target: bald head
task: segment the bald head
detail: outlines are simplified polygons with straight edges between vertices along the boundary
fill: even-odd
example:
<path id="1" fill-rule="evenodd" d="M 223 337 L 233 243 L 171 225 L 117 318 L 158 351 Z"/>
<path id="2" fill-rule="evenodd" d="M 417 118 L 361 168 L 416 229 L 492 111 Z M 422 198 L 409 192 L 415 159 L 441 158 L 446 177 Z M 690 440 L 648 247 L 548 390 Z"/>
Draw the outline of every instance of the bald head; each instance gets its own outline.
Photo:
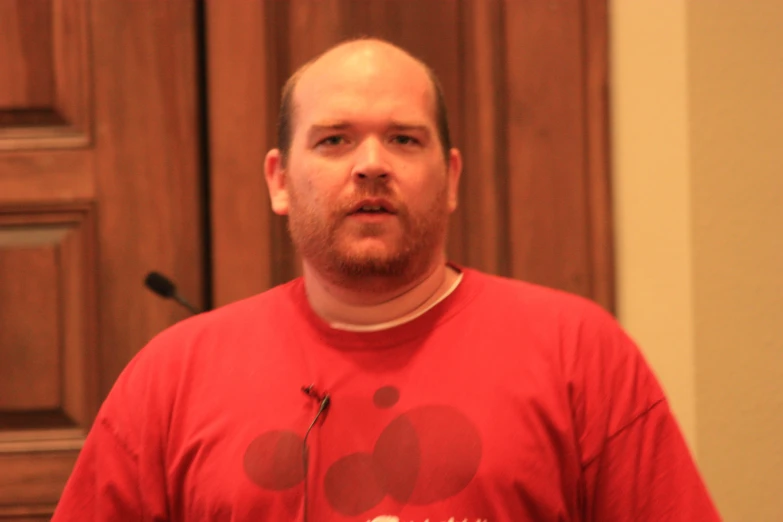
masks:
<path id="1" fill-rule="evenodd" d="M 390 75 L 395 76 L 405 81 L 411 89 L 425 89 L 427 97 L 432 109 L 431 113 L 436 127 L 444 158 L 448 158 L 451 145 L 446 107 L 441 85 L 431 68 L 402 49 L 382 40 L 368 38 L 348 41 L 333 47 L 299 68 L 287 81 L 283 89 L 278 122 L 278 147 L 281 151 L 282 161 L 285 164 L 292 143 L 300 100 L 308 94 L 317 93 L 326 83 L 349 82 L 356 83 L 377 81 Z"/>

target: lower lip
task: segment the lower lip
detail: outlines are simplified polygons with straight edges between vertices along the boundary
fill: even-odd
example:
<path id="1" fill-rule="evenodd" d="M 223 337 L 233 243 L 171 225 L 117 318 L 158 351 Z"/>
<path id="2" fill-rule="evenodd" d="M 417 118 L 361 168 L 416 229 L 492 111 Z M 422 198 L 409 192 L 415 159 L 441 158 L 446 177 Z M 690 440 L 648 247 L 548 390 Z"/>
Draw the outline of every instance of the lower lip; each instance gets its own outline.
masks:
<path id="1" fill-rule="evenodd" d="M 348 217 L 361 222 L 370 223 L 378 223 L 383 222 L 390 219 L 394 217 L 394 214 L 382 212 L 383 213 L 370 213 L 359 212 L 348 215 L 350 216 Z"/>

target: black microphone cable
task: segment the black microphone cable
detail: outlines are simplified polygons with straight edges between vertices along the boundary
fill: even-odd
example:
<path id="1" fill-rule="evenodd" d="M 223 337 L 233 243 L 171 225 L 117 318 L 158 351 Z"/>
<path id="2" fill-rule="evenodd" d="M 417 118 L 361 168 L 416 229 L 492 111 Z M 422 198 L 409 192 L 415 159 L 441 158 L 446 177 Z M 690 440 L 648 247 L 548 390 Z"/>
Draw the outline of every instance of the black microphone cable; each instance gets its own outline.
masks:
<path id="1" fill-rule="evenodd" d="M 305 434 L 303 441 L 303 463 L 302 461 L 304 475 L 303 479 L 303 522 L 308 522 L 308 507 L 309 501 L 308 497 L 309 483 L 308 479 L 309 471 L 309 449 L 307 444 L 307 440 L 311 431 L 321 416 L 329 406 L 331 401 L 330 397 L 328 393 L 321 395 L 315 391 L 313 385 L 302 387 L 302 391 L 307 395 L 320 401 L 320 406 L 315 416 L 309 426 Z"/>

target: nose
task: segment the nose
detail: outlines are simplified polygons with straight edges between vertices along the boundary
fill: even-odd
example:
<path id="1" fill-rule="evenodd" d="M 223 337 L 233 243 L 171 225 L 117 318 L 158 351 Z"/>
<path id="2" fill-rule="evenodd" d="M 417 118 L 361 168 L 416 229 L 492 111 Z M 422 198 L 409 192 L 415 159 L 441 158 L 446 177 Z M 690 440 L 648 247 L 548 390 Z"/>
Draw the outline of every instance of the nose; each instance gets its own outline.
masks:
<path id="1" fill-rule="evenodd" d="M 380 140 L 373 137 L 368 137 L 359 146 L 356 150 L 355 161 L 352 176 L 356 181 L 368 181 L 381 180 L 385 181 L 390 177 L 391 167 L 386 156 L 387 152 Z"/>

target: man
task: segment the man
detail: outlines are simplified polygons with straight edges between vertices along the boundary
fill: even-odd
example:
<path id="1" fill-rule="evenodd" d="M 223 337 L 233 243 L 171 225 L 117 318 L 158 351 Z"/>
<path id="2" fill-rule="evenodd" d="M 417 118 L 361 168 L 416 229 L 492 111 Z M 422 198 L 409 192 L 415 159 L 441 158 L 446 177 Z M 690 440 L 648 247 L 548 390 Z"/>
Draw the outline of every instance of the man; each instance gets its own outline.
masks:
<path id="1" fill-rule="evenodd" d="M 303 277 L 257 296 L 175 325 L 152 341 L 126 368 L 102 407 L 58 507 L 54 520 L 462 521 L 715 521 L 719 519 L 658 383 L 636 347 L 608 313 L 584 299 L 529 284 L 485 275 L 447 262 L 444 246 L 449 215 L 456 207 L 461 154 L 450 146 L 442 95 L 434 75 L 420 62 L 388 43 L 367 38 L 333 48 L 295 74 L 284 89 L 278 148 L 268 153 L 265 170 L 274 212 L 288 216 L 291 236 L 303 259 Z"/>

